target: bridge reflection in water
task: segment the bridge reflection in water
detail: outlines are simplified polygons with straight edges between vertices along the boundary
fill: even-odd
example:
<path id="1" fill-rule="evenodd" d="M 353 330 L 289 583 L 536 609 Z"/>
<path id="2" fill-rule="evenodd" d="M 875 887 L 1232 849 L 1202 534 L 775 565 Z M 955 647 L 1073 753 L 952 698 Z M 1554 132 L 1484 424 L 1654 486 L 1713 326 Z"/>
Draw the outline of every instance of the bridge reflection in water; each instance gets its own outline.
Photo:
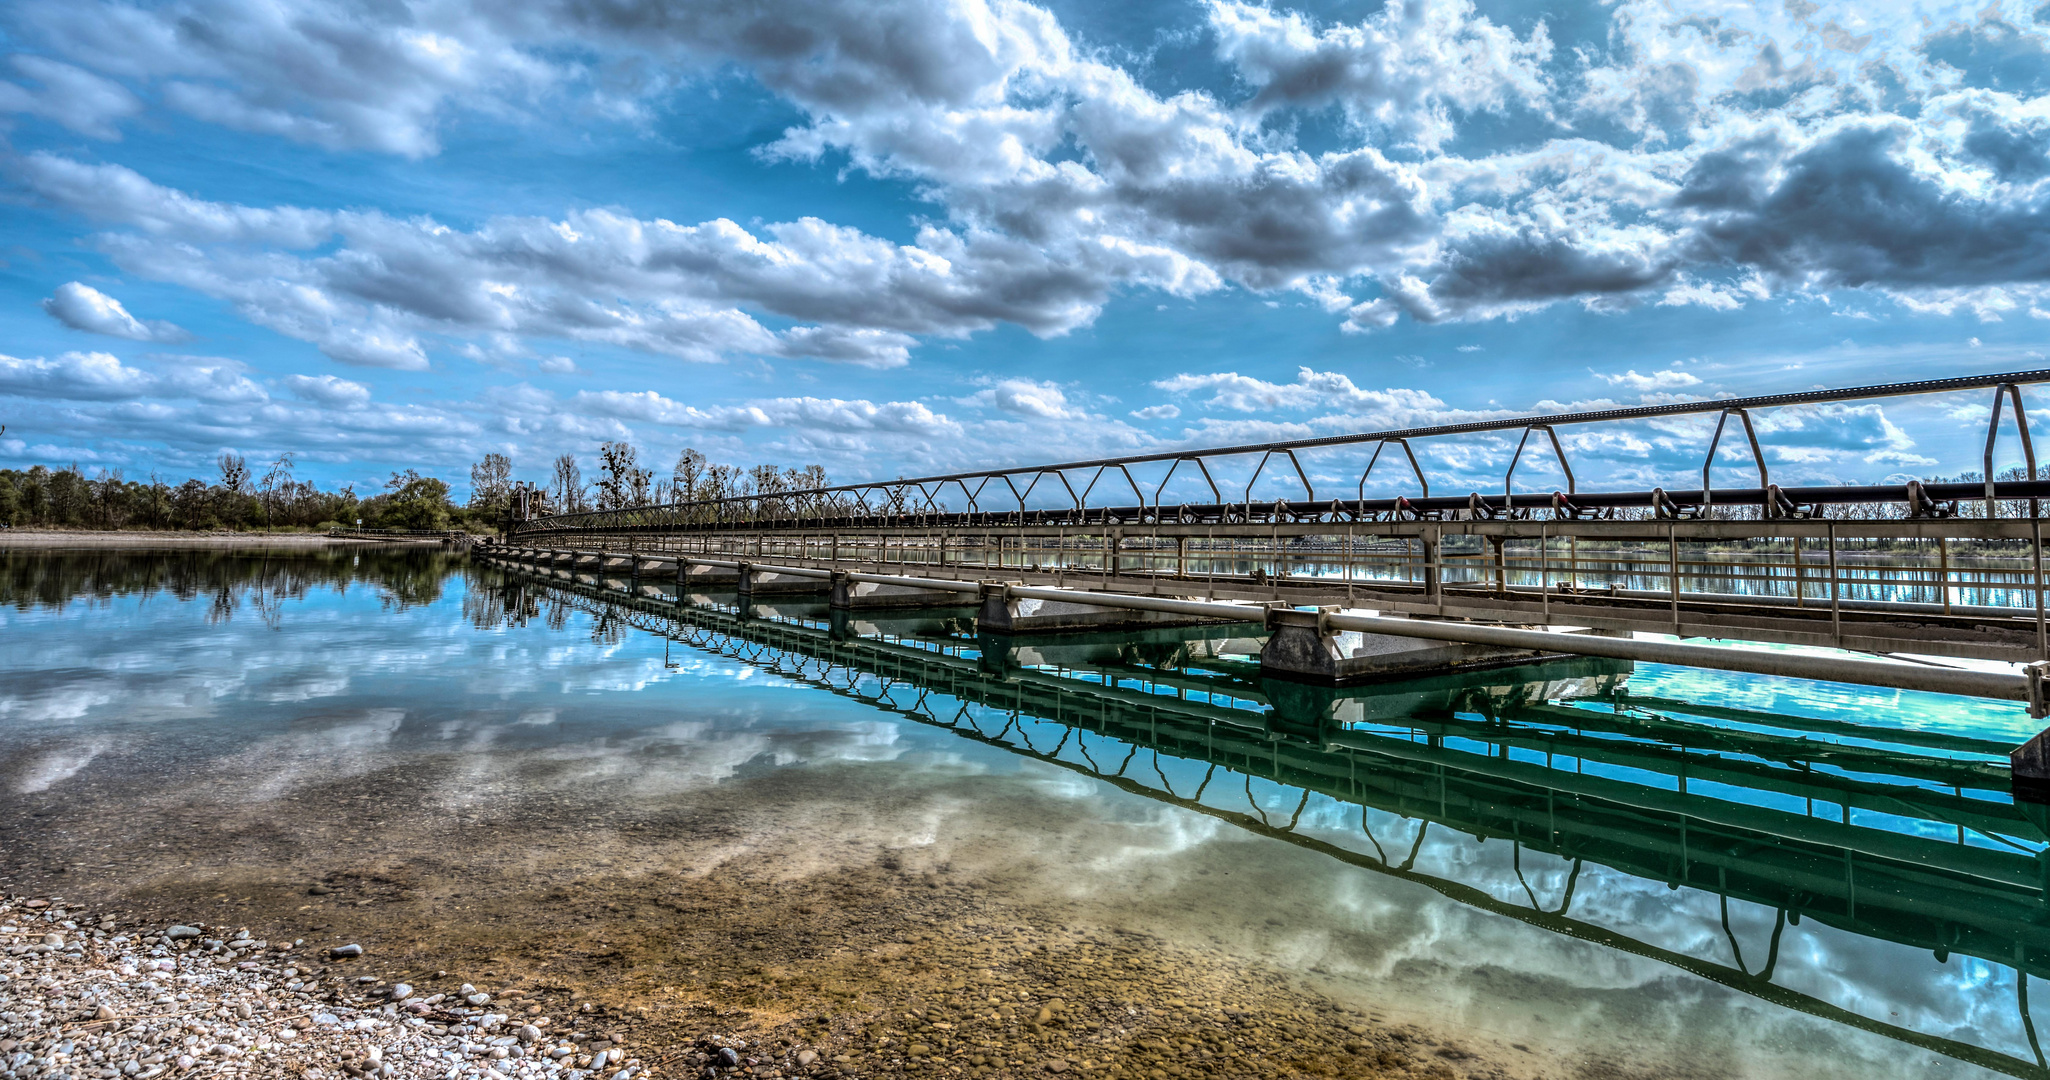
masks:
<path id="1" fill-rule="evenodd" d="M 1416 883 L 1475 908 L 1661 962 L 1774 1003 L 2016 1076 L 2050 1077 L 2028 1004 L 2029 976 L 2050 977 L 2050 821 L 2008 795 L 2007 741 L 1724 707 L 1632 694 L 1627 662 L 1581 659 L 1342 691 L 1259 679 L 1257 627 L 1215 627 L 1040 641 L 974 638 L 972 610 L 846 616 L 816 604 L 738 606 L 735 595 L 676 595 L 675 587 L 517 568 L 471 600 L 479 622 L 522 621 L 548 610 L 588 612 L 601 635 L 642 631 L 812 685 L 1385 875 Z M 1917 1025 L 1873 1014 L 1889 1002 L 2002 986 L 2012 992 L 2010 1022 Z M 1713 911 L 1714 935 L 1693 918 L 1635 919 L 1612 903 L 1576 912 L 1576 895 L 1595 874 L 1666 885 L 1665 911 Z M 1846 941 L 1879 957 L 1832 968 L 1827 958 Z M 1474 849 L 1506 842 L 1507 865 Z"/>

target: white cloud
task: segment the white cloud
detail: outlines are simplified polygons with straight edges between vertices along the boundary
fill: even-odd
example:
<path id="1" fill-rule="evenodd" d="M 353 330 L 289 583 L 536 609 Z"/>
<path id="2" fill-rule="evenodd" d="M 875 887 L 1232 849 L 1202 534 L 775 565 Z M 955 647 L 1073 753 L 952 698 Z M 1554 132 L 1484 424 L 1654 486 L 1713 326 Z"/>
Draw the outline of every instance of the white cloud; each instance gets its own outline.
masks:
<path id="1" fill-rule="evenodd" d="M 1000 380 L 962 400 L 969 403 L 1022 416 L 1057 420 L 1086 418 L 1088 414 L 1069 403 L 1063 390 L 1054 383 L 1014 378 Z"/>
<path id="2" fill-rule="evenodd" d="M 1360 127 L 1392 132 L 1409 141 L 1434 148 L 1455 135 L 1455 114 L 1502 110 L 1512 102 L 1547 112 L 1550 81 L 1542 69 L 1552 50 L 1544 23 L 1539 22 L 1525 39 L 1479 15 L 1469 0 L 1394 1 L 1358 23 L 1319 26 L 1302 14 L 1234 0 L 1212 0 L 1207 10 L 1219 57 L 1233 65 L 1258 90 L 1249 107 L 1260 112 L 1283 106 L 1311 109 L 1336 104 Z"/>
<path id="3" fill-rule="evenodd" d="M 1301 367 L 1293 383 L 1275 383 L 1235 373 L 1181 374 L 1152 383 L 1156 388 L 1178 395 L 1208 391 L 1207 406 L 1242 412 L 1293 410 L 1321 410 L 1342 418 L 1342 423 L 1364 427 L 1404 427 L 1447 422 L 1489 414 L 1454 409 L 1425 391 L 1403 388 L 1369 390 L 1360 388 L 1345 374 Z"/>
<path id="4" fill-rule="evenodd" d="M 118 122 L 138 114 L 142 108 L 140 100 L 119 83 L 65 63 L 41 56 L 18 54 L 7 58 L 8 65 L 20 76 L 38 86 L 0 80 L 0 112 L 22 113 L 44 117 L 90 138 L 119 139 Z"/>
<path id="5" fill-rule="evenodd" d="M 755 400 L 742 405 L 704 408 L 683 405 L 654 391 L 579 391 L 570 401 L 575 408 L 592 415 L 711 430 L 736 430 L 753 427 L 791 427 L 833 432 L 874 432 L 931 436 L 962 434 L 959 425 L 921 403 L 791 397 Z"/>
<path id="6" fill-rule="evenodd" d="M 1702 381 L 1699 377 L 1687 372 L 1671 369 L 1656 371 L 1648 375 L 1640 374 L 1633 369 L 1620 374 L 1595 372 L 1596 377 L 1613 386 L 1620 386 L 1642 393 L 1670 391 L 1701 385 Z"/>
<path id="7" fill-rule="evenodd" d="M 165 371 L 153 372 L 126 365 L 118 357 L 102 352 L 68 352 L 53 359 L 0 356 L 0 393 L 25 397 L 77 401 L 135 401 L 151 398 L 189 398 L 218 403 L 244 403 L 268 401 L 268 395 L 239 371 L 239 364 L 202 357 L 172 357 Z"/>
<path id="8" fill-rule="evenodd" d="M 899 246 L 808 218 L 764 228 L 765 236 L 707 221 L 676 265 L 638 264 L 634 276 L 695 279 L 673 308 L 640 291 L 620 300 L 590 262 L 549 251 L 517 281 L 477 278 L 541 292 L 495 305 L 457 289 L 448 306 L 468 318 L 513 312 L 499 331 L 544 336 L 593 317 L 592 338 L 692 358 L 738 352 L 897 364 L 919 335 L 962 336 L 1007 321 L 1050 335 L 1087 323 L 1120 286 L 1192 296 L 1230 284 L 1301 291 L 1364 333 L 1406 316 L 1426 322 L 1510 318 L 1565 301 L 1609 311 L 1652 302 L 1728 308 L 1768 295 L 1865 288 L 1918 312 L 1970 311 L 1987 320 L 2050 303 L 2042 166 L 2050 118 L 1991 57 L 2044 55 L 2050 37 L 2025 7 L 1876 10 L 1846 3 L 1733 9 L 1666 0 L 1628 0 L 1601 10 L 1604 47 L 1556 57 L 1542 21 L 1519 35 L 1462 0 L 1392 4 L 1351 23 L 1244 0 L 1214 0 L 1201 10 L 1219 55 L 1245 89 L 1151 88 L 1101 51 L 1078 47 L 1051 12 L 1020 0 L 768 0 L 746 5 L 438 3 L 410 7 L 404 20 L 336 0 L 185 0 L 144 8 L 95 0 L 23 0 L 10 10 L 11 28 L 43 54 L 9 61 L 29 83 L 0 83 L 0 107 L 40 112 L 100 135 L 141 106 L 129 88 L 202 120 L 330 147 L 431 155 L 447 115 L 643 119 L 695 76 L 735 64 L 804 114 L 766 153 L 787 160 L 844 155 L 852 168 L 914 185 L 942 211 L 913 244 Z M 125 258 L 217 295 L 312 289 L 305 305 L 272 295 L 235 298 L 246 314 L 358 363 L 418 367 L 425 353 L 412 341 L 449 260 L 504 272 L 502 241 L 526 225 L 448 234 L 438 260 L 379 262 L 396 224 L 355 215 L 155 197 L 134 173 L 31 154 L 15 165 L 46 198 L 177 244 L 266 243 L 301 250 L 340 229 L 342 254 L 274 267 L 204 251 L 126 249 Z M 1295 144 L 1296 123 L 1324 108 L 1339 108 L 1365 138 L 1321 152 Z M 395 300 L 395 332 L 349 304 L 357 274 L 365 294 Z M 1516 135 L 1458 143 L 1478 113 L 1507 118 Z M 773 331 L 736 314 L 741 307 L 812 325 Z M 100 170 L 81 198 L 54 194 Z M 527 225 L 582 233 L 570 218 Z M 331 321 L 365 323 L 355 341 Z M 628 233 L 661 224 L 619 218 Z"/>
<path id="9" fill-rule="evenodd" d="M 78 330 L 147 342 L 172 342 L 184 340 L 188 335 L 174 324 L 154 321 L 146 324 L 132 316 L 118 300 L 82 283 L 74 281 L 58 287 L 52 296 L 41 302 L 44 310 L 64 324 Z"/>
<path id="10" fill-rule="evenodd" d="M 359 406 L 367 403 L 371 396 L 369 388 L 364 384 L 339 378 L 329 373 L 317 376 L 297 375 L 286 376 L 282 381 L 294 395 L 310 402 L 341 407 Z"/>
<path id="11" fill-rule="evenodd" d="M 1177 419 L 1181 412 L 1180 408 L 1172 404 L 1160 404 L 1132 411 L 1129 415 L 1141 420 Z"/>

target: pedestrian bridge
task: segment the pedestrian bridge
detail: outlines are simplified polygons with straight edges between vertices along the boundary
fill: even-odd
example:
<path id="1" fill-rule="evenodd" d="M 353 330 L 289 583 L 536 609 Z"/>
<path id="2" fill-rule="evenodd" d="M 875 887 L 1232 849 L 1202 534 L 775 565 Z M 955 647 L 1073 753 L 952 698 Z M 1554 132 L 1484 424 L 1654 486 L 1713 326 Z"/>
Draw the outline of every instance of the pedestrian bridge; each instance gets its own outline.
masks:
<path id="1" fill-rule="evenodd" d="M 2049 370 L 1508 419 L 1322 438 L 990 470 L 525 520 L 485 555 L 630 580 L 665 578 L 685 588 L 728 589 L 751 599 L 815 593 L 842 610 L 972 605 L 984 628 L 996 633 L 1103 633 L 1203 623 L 1254 625 L 1266 675 L 1331 686 L 1525 663 L 1555 655 L 1652 662 L 2016 700 L 2040 718 L 2050 710 L 2050 624 L 2046 624 L 2041 509 L 2050 479 L 2038 479 L 2021 388 L 2050 380 Z M 1809 487 L 1775 485 L 1753 413 L 1990 389 L 1983 466 L 1991 478 L 2004 427 L 2026 462 L 2019 478 L 1968 483 Z M 1579 491 L 1560 430 L 1685 418 L 1706 432 L 1698 487 Z M 1498 492 L 1434 493 L 1415 446 L 1430 440 L 1506 435 L 1519 439 Z M 2050 744 L 2040 738 L 2015 751 L 2015 776 L 2050 782 Z M 1734 447 L 1749 474 L 1743 487 L 1714 485 L 1718 450 Z M 1561 483 L 1547 492 L 1515 488 L 1545 454 Z M 1358 476 L 1338 492 L 1325 480 L 1349 454 Z M 1381 494 L 1392 480 L 1414 493 Z"/>

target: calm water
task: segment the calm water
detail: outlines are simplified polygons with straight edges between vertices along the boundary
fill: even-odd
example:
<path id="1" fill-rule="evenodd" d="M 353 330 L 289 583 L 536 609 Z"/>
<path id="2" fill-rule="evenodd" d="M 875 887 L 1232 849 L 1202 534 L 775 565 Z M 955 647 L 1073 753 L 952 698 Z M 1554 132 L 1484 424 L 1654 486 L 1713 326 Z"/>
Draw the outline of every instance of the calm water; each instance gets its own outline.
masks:
<path id="1" fill-rule="evenodd" d="M 2009 798 L 2004 753 L 2036 730 L 2018 705 L 1668 668 L 1582 662 L 1334 695 L 1260 680 L 1246 629 L 1029 642 L 977 640 L 964 611 L 837 619 L 804 602 L 740 611 L 732 598 L 477 566 L 433 552 L 378 552 L 0 555 L 0 880 L 111 894 L 207 862 L 177 849 L 178 818 L 202 804 L 264 817 L 266 839 L 209 857 L 256 866 L 368 835 L 388 802 L 421 801 L 456 823 L 509 795 L 551 791 L 634 807 L 805 775 L 813 804 L 731 824 L 733 848 L 767 845 L 758 828 L 822 865 L 849 845 L 928 853 L 1020 899 L 1061 903 L 1097 925 L 1143 931 L 1239 963 L 1281 969 L 1366 1008 L 1494 1047 L 1522 1046 L 1532 1076 L 1600 1061 L 1620 1075 L 2047 1076 L 2027 998 L 2050 972 L 2043 820 Z M 343 823 L 304 800 L 431 761 L 433 783 L 349 797 Z M 631 836 L 609 842 L 607 858 L 631 857 Z"/>

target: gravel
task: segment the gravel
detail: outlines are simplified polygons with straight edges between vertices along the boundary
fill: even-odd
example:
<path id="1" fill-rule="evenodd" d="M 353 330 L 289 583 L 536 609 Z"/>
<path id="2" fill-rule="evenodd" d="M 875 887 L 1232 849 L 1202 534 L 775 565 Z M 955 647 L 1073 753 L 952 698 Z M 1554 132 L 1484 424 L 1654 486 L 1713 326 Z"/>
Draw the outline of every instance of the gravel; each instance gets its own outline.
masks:
<path id="1" fill-rule="evenodd" d="M 0 1080 L 155 1080 L 160 1077 L 304 1077 L 311 1080 L 400 1077 L 491 1080 L 636 1080 L 644 1064 L 624 1049 L 550 1030 L 551 1019 L 460 1007 L 445 993 L 411 1000 L 362 986 L 353 974 L 295 954 L 297 943 L 259 941 L 228 927 L 178 926 L 195 933 L 173 937 L 168 926 L 126 927 L 67 908 L 57 899 L 0 899 Z"/>

